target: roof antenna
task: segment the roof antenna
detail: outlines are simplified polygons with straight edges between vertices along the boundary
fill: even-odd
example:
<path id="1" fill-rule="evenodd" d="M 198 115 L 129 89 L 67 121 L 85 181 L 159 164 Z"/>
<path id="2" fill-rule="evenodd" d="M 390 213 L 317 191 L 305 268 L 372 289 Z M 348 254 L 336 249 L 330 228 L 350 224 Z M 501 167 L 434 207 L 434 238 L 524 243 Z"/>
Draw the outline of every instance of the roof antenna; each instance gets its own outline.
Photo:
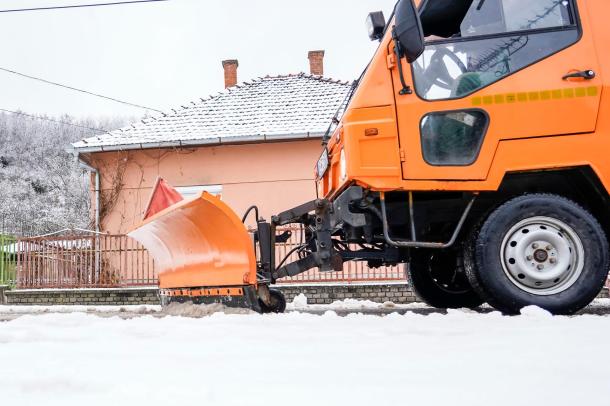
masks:
<path id="1" fill-rule="evenodd" d="M 476 10 L 479 11 L 480 11 L 484 4 L 486 0 L 480 0 L 477 6 Z"/>

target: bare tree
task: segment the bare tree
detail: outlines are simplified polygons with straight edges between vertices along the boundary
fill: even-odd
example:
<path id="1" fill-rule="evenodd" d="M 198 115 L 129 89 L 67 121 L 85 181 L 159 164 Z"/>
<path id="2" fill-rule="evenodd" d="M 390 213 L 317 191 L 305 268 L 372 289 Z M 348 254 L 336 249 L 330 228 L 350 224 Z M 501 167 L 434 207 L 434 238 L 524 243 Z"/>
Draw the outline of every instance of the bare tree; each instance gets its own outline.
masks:
<path id="1" fill-rule="evenodd" d="M 89 222 L 88 173 L 78 166 L 74 156 L 65 151 L 71 142 L 94 135 L 94 131 L 83 128 L 14 114 L 0 113 L 0 228 L 16 233 L 40 234 L 68 227 L 88 228 Z M 92 119 L 76 120 L 67 114 L 54 120 L 95 128 L 116 129 L 133 120 L 126 118 Z"/>

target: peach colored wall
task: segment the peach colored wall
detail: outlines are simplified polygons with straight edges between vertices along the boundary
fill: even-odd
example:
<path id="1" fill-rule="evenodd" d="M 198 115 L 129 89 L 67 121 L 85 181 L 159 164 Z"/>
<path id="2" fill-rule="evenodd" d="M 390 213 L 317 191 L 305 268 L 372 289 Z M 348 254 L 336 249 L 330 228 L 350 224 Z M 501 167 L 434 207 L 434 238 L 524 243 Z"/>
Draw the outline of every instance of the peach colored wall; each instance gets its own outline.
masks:
<path id="1" fill-rule="evenodd" d="M 161 176 L 174 186 L 223 185 L 222 199 L 232 207 L 240 217 L 248 206 L 255 204 L 259 206 L 262 216 L 266 217 L 315 198 L 314 165 L 322 150 L 320 139 L 313 140 L 256 144 L 228 145 L 187 149 L 162 149 L 97 153 L 90 158 L 91 164 L 100 170 L 103 196 L 111 196 L 115 189 L 114 207 L 102 220 L 102 230 L 117 233 L 126 232 L 140 221 L 156 178 Z M 112 187 L 121 183 L 120 189 Z"/>

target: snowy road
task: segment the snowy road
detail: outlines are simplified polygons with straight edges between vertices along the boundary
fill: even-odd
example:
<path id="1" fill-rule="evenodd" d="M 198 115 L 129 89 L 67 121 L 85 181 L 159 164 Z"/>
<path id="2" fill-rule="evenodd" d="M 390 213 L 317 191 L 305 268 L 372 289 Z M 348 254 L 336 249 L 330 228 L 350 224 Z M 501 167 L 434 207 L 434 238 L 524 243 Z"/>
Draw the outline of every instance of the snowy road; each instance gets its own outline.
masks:
<path id="1" fill-rule="evenodd" d="M 202 405 L 418 405 L 564 405 L 585 404 L 610 405 L 610 347 L 610 317 L 593 315 L 570 317 L 553 317 L 533 307 L 519 317 L 504 317 L 497 313 L 474 313 L 467 311 L 451 311 L 447 314 L 391 314 L 383 317 L 354 314 L 340 317 L 331 312 L 321 315 L 294 312 L 282 315 L 230 314 L 219 313 L 203 318 L 145 315 L 129 319 L 82 313 L 59 313 L 22 316 L 0 324 L 0 391 L 4 403 L 10 405 L 174 405 L 186 402 Z M 597 301 L 602 308 L 609 303 Z"/>

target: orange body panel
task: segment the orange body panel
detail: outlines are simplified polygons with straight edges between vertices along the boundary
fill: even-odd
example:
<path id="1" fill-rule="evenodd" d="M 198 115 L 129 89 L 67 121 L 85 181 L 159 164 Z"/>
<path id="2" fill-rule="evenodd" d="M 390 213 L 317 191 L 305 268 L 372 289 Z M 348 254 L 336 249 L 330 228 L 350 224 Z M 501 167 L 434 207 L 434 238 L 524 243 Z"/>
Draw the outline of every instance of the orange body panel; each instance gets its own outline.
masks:
<path id="1" fill-rule="evenodd" d="M 329 144 L 331 167 L 318 185 L 318 195 L 332 198 L 352 183 L 377 191 L 496 191 L 507 173 L 587 166 L 593 169 L 606 189 L 610 191 L 610 160 L 606 157 L 610 146 L 610 105 L 608 83 L 610 72 L 610 53 L 606 50 L 610 42 L 610 27 L 605 20 L 610 13 L 610 3 L 603 0 L 577 0 L 582 35 L 576 43 L 463 98 L 450 100 L 426 101 L 415 94 L 399 95 L 400 84 L 391 35 L 386 33 L 358 88 Z M 463 166 L 432 166 L 423 159 L 420 137 L 420 120 L 429 112 L 472 109 L 483 109 L 490 118 L 489 127 L 474 164 Z M 565 73 L 593 69 L 597 75 L 593 80 L 574 79 L 562 80 Z M 402 59 L 407 84 L 414 86 L 410 66 Z M 366 135 L 368 129 L 377 129 L 377 136 Z M 346 161 L 341 164 L 341 153 Z"/>
<path id="2" fill-rule="evenodd" d="M 155 260 L 155 265 L 159 272 L 159 283 L 161 289 L 197 287 L 256 285 L 256 261 L 253 243 L 244 225 L 232 210 L 218 198 L 204 191 L 199 197 L 177 203 L 147 219 L 129 235 L 142 243 L 149 251 Z"/>

